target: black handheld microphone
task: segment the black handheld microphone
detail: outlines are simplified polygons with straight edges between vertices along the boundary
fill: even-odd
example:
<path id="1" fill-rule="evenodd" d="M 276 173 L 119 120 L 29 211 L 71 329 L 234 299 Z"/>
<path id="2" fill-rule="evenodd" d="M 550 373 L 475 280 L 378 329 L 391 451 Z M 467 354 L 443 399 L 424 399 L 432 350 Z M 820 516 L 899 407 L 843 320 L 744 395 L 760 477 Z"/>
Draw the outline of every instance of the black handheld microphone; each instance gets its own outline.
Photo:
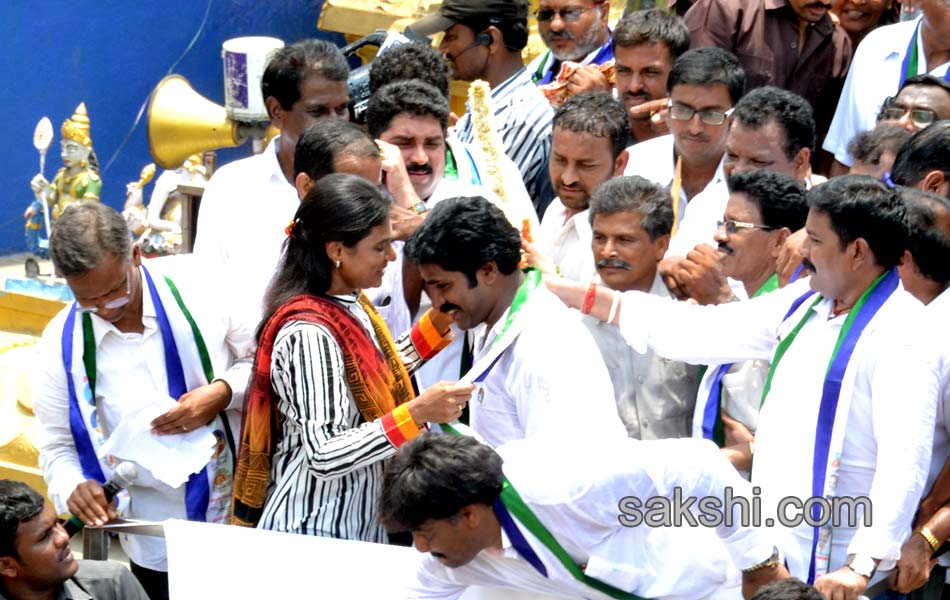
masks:
<path id="1" fill-rule="evenodd" d="M 134 482 L 138 475 L 136 466 L 130 462 L 123 462 L 118 465 L 114 471 L 113 476 L 102 486 L 107 502 L 111 502 L 120 491 L 129 486 Z M 72 515 L 63 525 L 69 537 L 72 537 L 86 526 L 78 517 Z"/>

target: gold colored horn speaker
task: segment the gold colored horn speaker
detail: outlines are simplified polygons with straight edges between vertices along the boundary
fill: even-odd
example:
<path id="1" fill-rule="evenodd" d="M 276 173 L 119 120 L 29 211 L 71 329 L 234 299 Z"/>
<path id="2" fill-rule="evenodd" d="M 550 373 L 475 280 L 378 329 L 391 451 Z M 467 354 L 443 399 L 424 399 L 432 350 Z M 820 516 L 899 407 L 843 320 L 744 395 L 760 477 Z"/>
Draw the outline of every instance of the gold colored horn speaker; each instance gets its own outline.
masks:
<path id="1" fill-rule="evenodd" d="M 194 90 L 186 78 L 176 75 L 170 75 L 161 80 L 153 93 L 147 116 L 147 123 L 149 150 L 155 162 L 164 169 L 173 169 L 181 166 L 189 156 L 213 149 L 238 146 L 245 141 L 238 131 L 238 123 L 229 119 L 225 108 L 207 99 Z"/>

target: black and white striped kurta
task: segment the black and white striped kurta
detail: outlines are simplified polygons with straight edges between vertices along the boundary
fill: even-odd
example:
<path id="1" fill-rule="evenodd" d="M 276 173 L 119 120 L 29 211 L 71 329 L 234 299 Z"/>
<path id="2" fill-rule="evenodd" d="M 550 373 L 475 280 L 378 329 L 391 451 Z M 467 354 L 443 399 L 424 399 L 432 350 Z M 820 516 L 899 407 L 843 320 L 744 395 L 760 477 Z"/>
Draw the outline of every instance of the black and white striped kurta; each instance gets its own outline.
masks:
<path id="1" fill-rule="evenodd" d="M 271 359 L 271 383 L 281 417 L 280 439 L 273 457 L 268 494 L 259 528 L 313 535 L 385 543 L 388 537 L 376 518 L 376 502 L 383 471 L 383 461 L 397 451 L 385 435 L 379 420 L 367 423 L 360 414 L 347 383 L 341 348 L 329 330 L 317 324 L 295 321 L 283 325 L 276 338 Z M 353 296 L 335 297 L 361 322 L 375 344 L 379 346 L 368 316 Z M 396 342 L 397 350 L 410 372 L 422 363 L 406 332 Z"/>
<path id="2" fill-rule="evenodd" d="M 494 125 L 498 130 L 505 152 L 521 172 L 529 194 L 536 206 L 541 202 L 545 207 L 551 198 L 541 198 L 546 194 L 553 197 L 549 183 L 548 165 L 551 151 L 552 121 L 554 112 L 549 102 L 533 82 L 527 68 L 523 69 L 492 90 L 490 94 Z M 466 114 L 461 117 L 456 126 L 456 134 L 463 143 L 472 143 L 476 141 L 470 105 Z"/>

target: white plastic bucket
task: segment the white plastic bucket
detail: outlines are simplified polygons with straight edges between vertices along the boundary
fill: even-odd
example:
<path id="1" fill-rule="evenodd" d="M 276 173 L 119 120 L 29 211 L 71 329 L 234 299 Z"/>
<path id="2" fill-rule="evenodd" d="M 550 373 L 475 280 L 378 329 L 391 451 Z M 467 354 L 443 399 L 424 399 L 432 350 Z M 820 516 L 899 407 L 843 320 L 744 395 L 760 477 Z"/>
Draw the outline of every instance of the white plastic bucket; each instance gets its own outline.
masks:
<path id="1" fill-rule="evenodd" d="M 222 54 L 224 70 L 225 104 L 229 117 L 234 120 L 246 122 L 268 121 L 269 117 L 261 94 L 261 80 L 267 64 L 273 53 L 284 46 L 284 42 L 276 38 L 268 37 L 242 37 L 228 40 L 223 43 Z"/>

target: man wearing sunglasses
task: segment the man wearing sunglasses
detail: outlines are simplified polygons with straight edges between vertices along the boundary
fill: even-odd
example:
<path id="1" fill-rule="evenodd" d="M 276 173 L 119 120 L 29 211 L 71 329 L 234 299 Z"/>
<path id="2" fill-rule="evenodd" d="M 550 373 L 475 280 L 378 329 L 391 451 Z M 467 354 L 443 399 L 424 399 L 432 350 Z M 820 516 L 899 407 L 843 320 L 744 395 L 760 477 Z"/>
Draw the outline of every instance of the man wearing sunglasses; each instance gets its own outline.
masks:
<path id="1" fill-rule="evenodd" d="M 886 98 L 878 116 L 878 124 L 900 126 L 913 134 L 939 120 L 950 119 L 950 83 L 929 75 L 919 75 L 907 79 L 896 96 Z"/>
<path id="2" fill-rule="evenodd" d="M 534 82 L 540 85 L 549 84 L 560 73 L 562 62 L 569 61 L 579 63 L 585 67 L 576 71 L 568 82 L 570 92 L 574 94 L 586 91 L 601 90 L 606 91 L 610 89 L 604 77 L 596 67 L 614 58 L 610 29 L 608 23 L 610 4 L 608 0 L 540 0 L 535 16 L 537 20 L 540 35 L 548 49 L 527 66 Z"/>
<path id="3" fill-rule="evenodd" d="M 866 36 L 856 51 L 827 136 L 823 145 L 823 149 L 834 154 L 835 161 L 830 174 L 837 175 L 846 172 L 853 161 L 847 152 L 848 143 L 860 132 L 872 129 L 885 99 L 896 94 L 903 82 L 916 75 L 929 74 L 950 83 L 950 0 L 920 0 L 913 3 L 914 8 L 919 8 L 922 16 L 916 19 L 877 28 Z"/>
<path id="4" fill-rule="evenodd" d="M 189 476 L 185 485 L 159 478 L 144 457 L 137 460 L 139 476 L 120 505 L 124 517 L 161 521 L 171 518 L 222 523 L 228 516 L 234 452 L 233 432 L 239 432 L 244 393 L 255 345 L 250 331 L 236 324 L 229 306 L 233 298 L 210 302 L 224 286 L 205 270 L 197 269 L 192 255 L 143 262 L 138 247 L 132 247 L 127 223 L 115 210 L 99 202 L 87 202 L 66 209 L 51 232 L 51 258 L 57 273 L 65 278 L 76 299 L 51 320 L 39 344 L 39 357 L 32 381 L 34 408 L 41 431 L 40 462 L 56 512 L 73 514 L 89 526 L 100 526 L 116 518 L 119 509 L 106 499 L 102 485 L 112 474 L 114 462 L 125 458 L 118 449 L 107 455 L 104 446 L 115 429 L 136 420 L 152 430 L 131 434 L 143 437 L 161 435 L 163 444 L 173 447 L 195 430 L 214 436 L 215 444 L 207 449 L 207 465 Z M 153 599 L 168 597 L 165 546 L 163 539 L 145 536 L 122 536 L 122 547 L 130 559 L 131 569 Z M 176 460 L 162 455 L 156 461 Z"/>

